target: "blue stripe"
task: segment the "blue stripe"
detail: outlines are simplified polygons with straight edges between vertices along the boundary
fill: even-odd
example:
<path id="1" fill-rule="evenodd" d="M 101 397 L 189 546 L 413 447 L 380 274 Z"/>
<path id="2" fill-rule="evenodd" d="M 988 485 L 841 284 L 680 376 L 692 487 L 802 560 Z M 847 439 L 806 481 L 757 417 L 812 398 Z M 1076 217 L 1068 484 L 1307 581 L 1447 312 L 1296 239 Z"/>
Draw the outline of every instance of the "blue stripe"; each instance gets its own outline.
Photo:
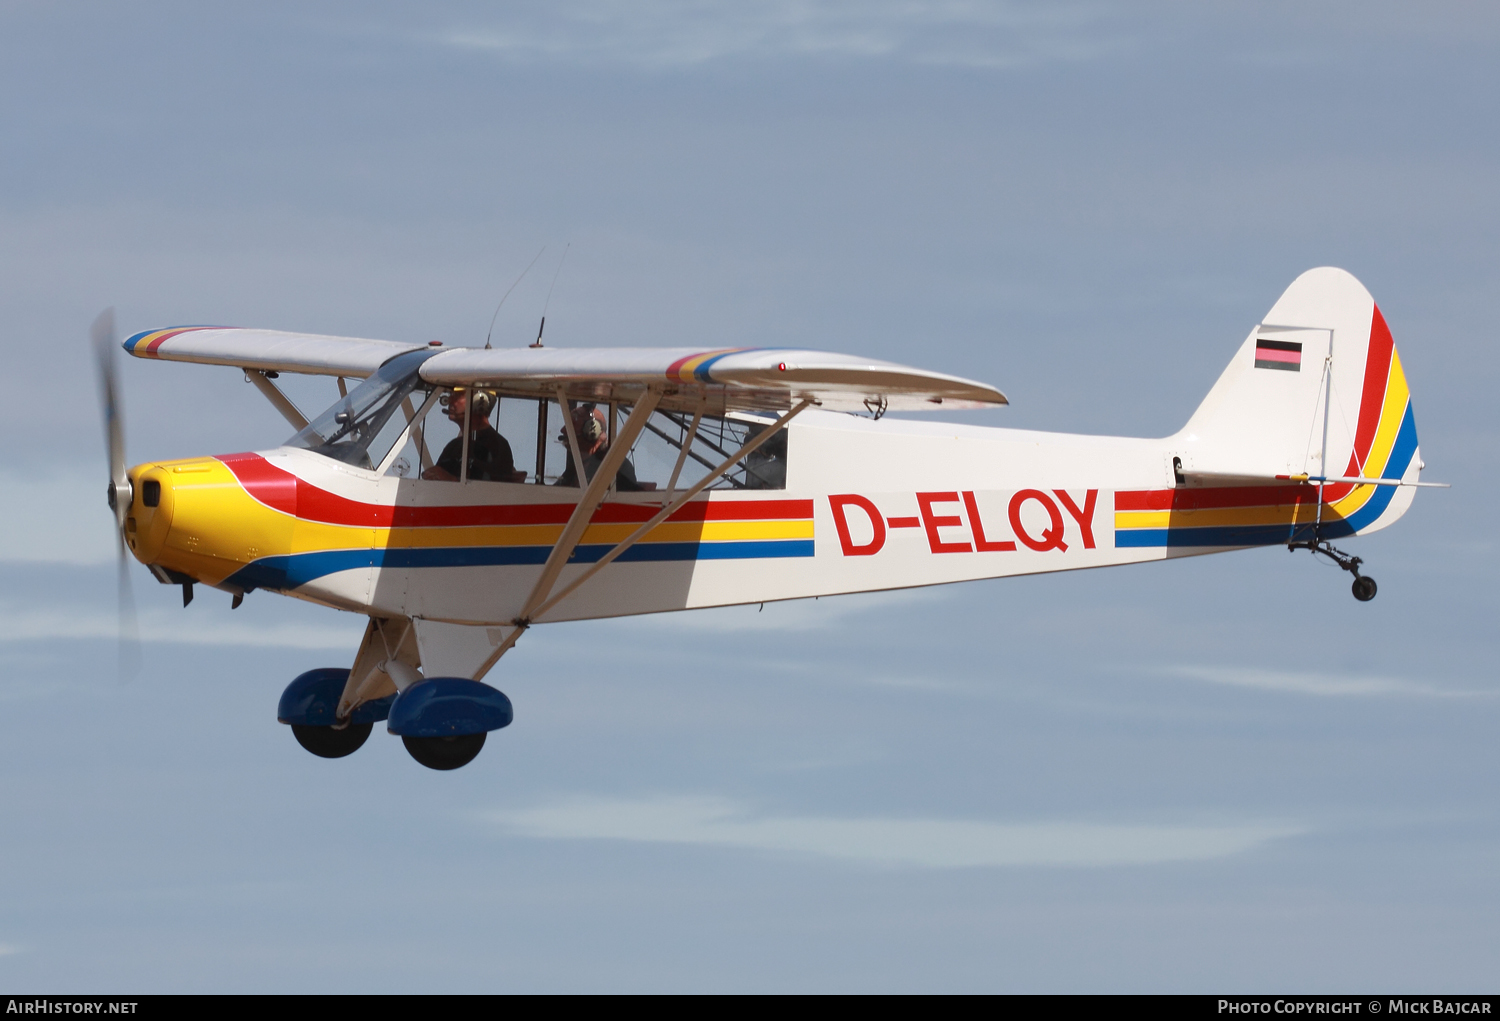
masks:
<path id="1" fill-rule="evenodd" d="M 1408 400 L 1402 422 L 1382 476 L 1388 479 L 1401 479 L 1407 471 L 1418 445 L 1412 402 Z M 1356 532 L 1375 522 L 1387 508 L 1397 492 L 1397 486 L 1381 486 L 1360 509 L 1348 517 L 1351 532 Z"/>
<path id="2" fill-rule="evenodd" d="M 814 539 L 800 540 L 774 540 L 710 543 L 700 545 L 697 556 L 698 560 L 751 559 L 768 558 L 802 558 L 814 556 Z"/>
<path id="3" fill-rule="evenodd" d="M 122 348 L 133 353 L 132 345 L 150 334 L 164 332 L 171 330 L 196 329 L 228 329 L 229 327 L 216 326 L 204 324 L 196 325 L 177 326 L 147 330 L 133 335 L 122 342 Z"/>
<path id="4" fill-rule="evenodd" d="M 713 382 L 709 371 L 712 365 L 723 358 L 735 355 L 768 352 L 766 351 L 791 350 L 791 348 L 779 347 L 756 347 L 727 351 L 712 357 L 699 364 L 694 371 L 694 377 L 703 382 Z"/>
<path id="5" fill-rule="evenodd" d="M 1115 548 L 1159 548 L 1265 546 L 1314 539 L 1314 525 L 1300 522 L 1294 532 L 1289 525 L 1269 525 L 1115 530 Z M 1393 486 L 1377 486 L 1364 505 L 1346 519 L 1325 521 L 1320 528 L 1321 539 L 1332 540 L 1355 534 L 1372 524 L 1386 511 L 1398 489 Z M 1404 477 L 1418 446 L 1412 404 L 1409 400 L 1382 478 L 1397 479 Z"/>
<path id="6" fill-rule="evenodd" d="M 368 551 L 374 559 L 374 566 L 396 568 L 540 565 L 545 563 L 552 548 L 547 546 L 485 546 L 481 547 L 424 547 L 390 548 Z M 306 554 L 303 556 L 321 556 L 326 554 Z"/>
<path id="7" fill-rule="evenodd" d="M 730 355 L 748 353 L 756 349 L 741 349 L 743 350 L 728 351 L 710 358 L 699 364 L 694 371 L 694 377 L 703 382 L 712 382 L 709 372 L 710 367 L 719 360 Z"/>
<path id="8" fill-rule="evenodd" d="M 1251 547 L 1285 544 L 1292 541 L 1311 540 L 1314 536 L 1314 524 L 1300 522 L 1294 529 L 1288 524 L 1116 530 L 1115 548 Z M 1322 539 L 1334 539 L 1353 534 L 1354 528 L 1345 520 L 1324 521 L 1321 527 Z"/>
<path id="9" fill-rule="evenodd" d="M 553 548 L 546 546 L 518 547 L 458 547 L 337 550 L 262 558 L 233 573 L 225 582 L 248 591 L 256 588 L 293 589 L 331 573 L 374 567 L 407 568 L 543 565 Z M 815 545 L 811 539 L 699 543 L 640 543 L 617 558 L 621 562 L 675 562 L 706 560 L 814 557 Z M 610 544 L 593 544 L 577 547 L 569 563 L 595 563 L 614 547 Z"/>

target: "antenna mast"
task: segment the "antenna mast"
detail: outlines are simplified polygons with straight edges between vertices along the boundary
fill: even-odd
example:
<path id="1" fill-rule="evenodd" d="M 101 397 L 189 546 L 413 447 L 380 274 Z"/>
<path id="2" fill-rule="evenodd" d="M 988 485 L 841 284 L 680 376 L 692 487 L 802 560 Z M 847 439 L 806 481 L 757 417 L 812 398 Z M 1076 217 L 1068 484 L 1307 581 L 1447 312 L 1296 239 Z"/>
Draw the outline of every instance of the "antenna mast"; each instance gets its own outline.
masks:
<path id="1" fill-rule="evenodd" d="M 505 293 L 492 316 L 492 320 L 486 338 L 485 349 L 491 349 L 491 339 L 493 328 L 499 312 L 505 301 L 524 278 L 535 263 L 545 251 L 545 244 L 522 273 Z"/>
<path id="2" fill-rule="evenodd" d="M 564 255 L 560 260 L 552 282 L 547 293 L 538 333 L 536 340 L 530 347 L 535 348 L 543 348 L 542 337 L 545 326 L 546 311 L 550 305 L 550 298 L 571 246 L 570 241 L 565 248 Z"/>

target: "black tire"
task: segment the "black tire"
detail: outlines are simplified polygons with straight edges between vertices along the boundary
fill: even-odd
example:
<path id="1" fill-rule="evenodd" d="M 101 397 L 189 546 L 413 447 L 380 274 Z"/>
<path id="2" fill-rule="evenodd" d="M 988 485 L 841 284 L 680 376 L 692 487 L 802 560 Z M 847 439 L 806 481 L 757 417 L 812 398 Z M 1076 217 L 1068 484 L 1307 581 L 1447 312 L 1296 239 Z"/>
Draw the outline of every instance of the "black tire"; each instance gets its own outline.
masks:
<path id="1" fill-rule="evenodd" d="M 1367 576 L 1362 576 L 1355 579 L 1352 586 L 1352 591 L 1355 598 L 1360 601 L 1369 601 L 1376 596 L 1378 588 L 1374 579 Z"/>
<path id="2" fill-rule="evenodd" d="M 468 764 L 478 755 L 484 744 L 487 734 L 480 732 L 475 734 L 438 737 L 419 737 L 403 736 L 402 740 L 409 754 L 420 764 L 433 770 L 453 770 Z"/>
<path id="3" fill-rule="evenodd" d="M 341 730 L 329 726 L 291 724 L 291 728 L 298 743 L 309 752 L 320 757 L 332 759 L 350 755 L 364 744 L 373 729 L 373 723 L 351 724 Z"/>

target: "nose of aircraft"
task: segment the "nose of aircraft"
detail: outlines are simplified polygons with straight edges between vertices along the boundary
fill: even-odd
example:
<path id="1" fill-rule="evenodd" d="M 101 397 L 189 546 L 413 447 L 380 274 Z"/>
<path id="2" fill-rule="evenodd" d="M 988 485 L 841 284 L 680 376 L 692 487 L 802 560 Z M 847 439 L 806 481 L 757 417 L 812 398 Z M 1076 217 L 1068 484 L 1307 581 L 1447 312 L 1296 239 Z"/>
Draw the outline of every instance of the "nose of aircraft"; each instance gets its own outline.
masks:
<path id="1" fill-rule="evenodd" d="M 291 544 L 291 519 L 252 499 L 227 465 L 214 457 L 137 465 L 128 472 L 132 497 L 125 523 L 125 539 L 132 554 L 162 579 L 169 571 L 211 585 L 218 585 L 259 558 L 287 554 Z"/>
<path id="2" fill-rule="evenodd" d="M 164 548 L 171 525 L 175 503 L 175 491 L 168 468 L 157 464 L 143 464 L 130 469 L 128 473 L 132 498 L 125 522 L 126 543 L 135 557 L 143 563 L 149 565 L 156 563 Z"/>

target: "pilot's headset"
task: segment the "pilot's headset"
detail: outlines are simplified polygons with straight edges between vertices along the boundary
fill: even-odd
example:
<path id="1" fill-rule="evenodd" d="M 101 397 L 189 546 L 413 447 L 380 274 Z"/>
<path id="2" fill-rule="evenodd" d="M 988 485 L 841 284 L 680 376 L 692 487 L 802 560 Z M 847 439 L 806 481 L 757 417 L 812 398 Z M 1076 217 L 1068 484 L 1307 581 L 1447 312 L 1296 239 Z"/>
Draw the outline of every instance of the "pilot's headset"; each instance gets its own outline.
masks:
<path id="1" fill-rule="evenodd" d="M 590 447 L 600 438 L 604 430 L 602 412 L 593 403 L 585 403 L 574 410 L 574 425 L 578 432 L 578 441 L 581 448 Z M 565 426 L 559 433 L 558 438 L 559 442 L 567 444 L 567 431 Z M 590 413 L 580 423 L 575 414 L 580 410 L 585 410 Z"/>
<path id="2" fill-rule="evenodd" d="M 440 395 L 439 402 L 445 413 L 449 407 L 453 397 L 458 394 L 467 393 L 470 398 L 470 412 L 471 420 L 490 416 L 497 402 L 496 394 L 482 390 L 465 391 L 460 388 Z"/>

